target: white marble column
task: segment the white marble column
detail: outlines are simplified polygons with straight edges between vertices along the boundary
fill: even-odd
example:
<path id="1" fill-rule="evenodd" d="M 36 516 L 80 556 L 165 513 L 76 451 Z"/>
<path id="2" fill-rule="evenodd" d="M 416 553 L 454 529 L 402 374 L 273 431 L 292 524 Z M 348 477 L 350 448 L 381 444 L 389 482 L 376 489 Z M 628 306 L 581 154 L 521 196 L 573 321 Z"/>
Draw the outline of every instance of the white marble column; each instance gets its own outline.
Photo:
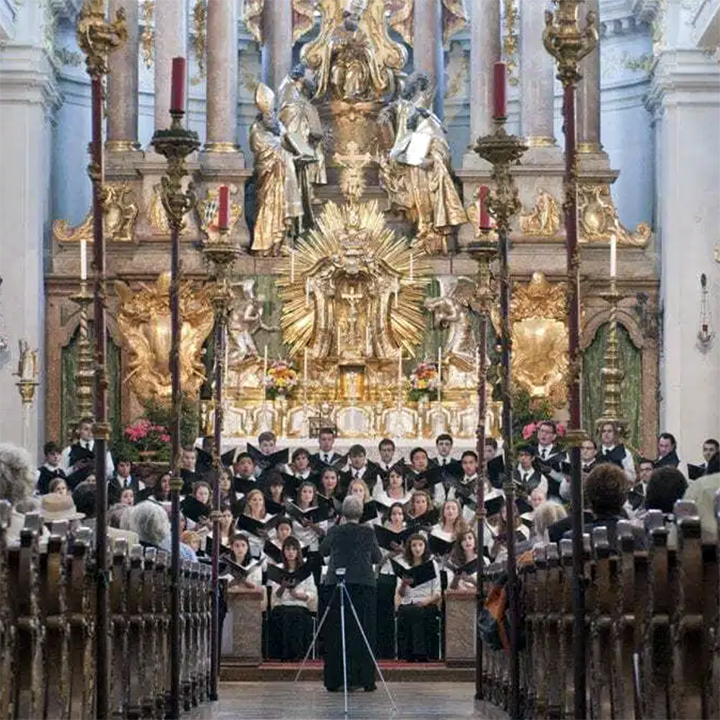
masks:
<path id="1" fill-rule="evenodd" d="M 519 40 L 521 105 L 520 109 L 521 131 L 530 146 L 546 147 L 555 145 L 554 130 L 554 59 L 544 48 L 542 37 L 542 29 L 544 25 L 544 14 L 549 5 L 540 0 L 521 0 L 520 9 L 520 35 Z"/>
<path id="2" fill-rule="evenodd" d="M 692 462 L 699 460 L 703 439 L 717 436 L 720 425 L 720 264 L 712 259 L 719 242 L 717 201 L 720 184 L 720 88 L 720 67 L 715 59 L 696 49 L 673 49 L 661 53 L 655 69 L 650 97 L 655 116 L 657 171 L 657 227 L 661 260 L 661 285 L 663 308 L 663 352 L 660 370 L 661 385 L 660 430 L 671 432 L 677 437 L 679 457 Z M 699 347 L 697 334 L 700 327 L 701 273 L 706 273 L 715 339 L 706 348 Z"/>
<path id="3" fill-rule="evenodd" d="M 154 104 L 155 130 L 169 128 L 170 120 L 169 112 L 171 88 L 172 58 L 181 56 L 187 58 L 187 28 L 185 6 L 184 0 L 161 0 L 155 3 L 155 43 L 154 76 L 155 93 Z"/>
<path id="4" fill-rule="evenodd" d="M 265 4 L 263 20 L 262 73 L 264 82 L 276 91 L 284 77 L 290 72 L 292 65 L 293 32 L 291 0 L 274 0 Z"/>
<path id="5" fill-rule="evenodd" d="M 443 117 L 444 81 L 444 61 L 442 15 L 442 5 L 441 0 L 416 0 L 414 4 L 413 31 L 413 63 L 415 72 L 424 72 L 433 79 L 436 85 L 436 91 L 434 103 L 434 110 L 439 117 Z"/>
<path id="6" fill-rule="evenodd" d="M 207 15 L 207 136 L 204 151 L 209 152 L 236 152 L 238 148 L 236 138 L 237 88 L 238 74 L 237 19 L 237 3 L 225 0 L 208 0 Z"/>
<path id="7" fill-rule="evenodd" d="M 12 40 L 7 39 L 0 53 L 0 126 L 3 130 L 0 147 L 0 205 L 0 275 L 3 279 L 0 298 L 8 347 L 0 352 L 0 438 L 5 442 L 22 445 L 30 452 L 33 462 L 39 461 L 44 437 L 45 401 L 45 349 L 44 242 L 49 220 L 52 133 L 51 116 L 61 102 L 54 82 L 54 70 L 45 52 L 42 35 L 43 17 L 40 2 L 18 5 Z M 18 368 L 20 340 L 26 341 L 31 351 L 38 350 L 38 382 L 33 403 L 23 409 L 14 374 Z"/>
<path id="8" fill-rule="evenodd" d="M 107 114 L 108 118 L 106 147 L 110 151 L 121 151 L 138 150 L 140 146 L 137 140 L 138 132 L 139 68 L 138 64 L 139 34 L 139 6 L 137 0 L 109 0 L 109 17 L 114 18 L 120 9 L 125 10 L 128 39 L 117 49 L 109 55 L 109 72 L 107 82 Z"/>
<path id="9" fill-rule="evenodd" d="M 500 0 L 476 0 L 471 5 L 470 32 L 471 36 L 470 55 L 470 139 L 473 144 L 478 137 L 493 132 L 495 128 L 492 116 L 493 98 L 492 65 L 501 58 L 500 10 Z"/>
<path id="10" fill-rule="evenodd" d="M 577 116 L 578 150 L 583 153 L 598 153 L 602 152 L 601 137 L 601 90 L 600 86 L 601 50 L 601 45 L 599 42 L 596 49 L 583 59 L 581 66 L 582 79 L 579 83 L 577 95 Z M 599 0 L 586 0 L 584 4 L 584 12 L 595 11 L 599 23 L 600 15 Z M 580 22 L 585 22 L 583 17 Z"/>

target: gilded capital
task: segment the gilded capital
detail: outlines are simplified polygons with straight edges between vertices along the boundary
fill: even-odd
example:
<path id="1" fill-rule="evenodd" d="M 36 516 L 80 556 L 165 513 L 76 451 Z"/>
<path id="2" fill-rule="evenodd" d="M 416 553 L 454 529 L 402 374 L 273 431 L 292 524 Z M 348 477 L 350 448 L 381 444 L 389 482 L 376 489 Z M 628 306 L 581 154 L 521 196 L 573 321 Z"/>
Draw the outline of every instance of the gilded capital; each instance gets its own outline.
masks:
<path id="1" fill-rule="evenodd" d="M 94 79 L 100 78 L 108 73 L 108 58 L 110 53 L 117 48 L 127 39 L 127 30 L 124 10 L 120 7 L 113 21 L 107 22 L 105 0 L 86 0 L 79 15 L 76 30 L 77 41 L 79 46 L 86 56 L 87 73 Z"/>

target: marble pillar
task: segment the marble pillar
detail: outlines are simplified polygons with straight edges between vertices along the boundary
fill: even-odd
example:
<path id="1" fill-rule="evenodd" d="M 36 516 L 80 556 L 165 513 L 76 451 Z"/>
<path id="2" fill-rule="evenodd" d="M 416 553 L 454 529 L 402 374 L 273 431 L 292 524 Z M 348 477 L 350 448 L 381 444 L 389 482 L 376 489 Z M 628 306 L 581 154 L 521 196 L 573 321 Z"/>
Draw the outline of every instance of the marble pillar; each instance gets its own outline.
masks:
<path id="1" fill-rule="evenodd" d="M 492 64 L 501 58 L 500 5 L 499 0 L 477 0 L 467 6 L 471 9 L 470 26 L 470 95 L 469 99 L 470 111 L 470 145 L 474 144 L 478 137 L 494 132 L 495 127 L 492 116 Z M 463 157 L 463 167 L 473 168 L 484 167 L 488 164 L 479 158 L 470 148 Z"/>
<path id="2" fill-rule="evenodd" d="M 424 72 L 433 79 L 436 85 L 436 92 L 434 102 L 434 111 L 439 117 L 443 118 L 444 80 L 444 59 L 442 17 L 442 5 L 441 0 L 425 0 L 421 2 L 414 2 L 413 33 L 413 63 L 415 72 Z"/>
<path id="3" fill-rule="evenodd" d="M 544 14 L 548 5 L 539 0 L 521 0 L 520 9 L 520 32 L 519 43 L 520 65 L 520 86 L 521 104 L 520 111 L 521 133 L 531 147 L 550 147 L 555 145 L 554 130 L 554 59 L 544 48 L 541 29 L 544 23 Z"/>
<path id="4" fill-rule="evenodd" d="M 264 82 L 273 89 L 277 90 L 282 80 L 290 71 L 292 66 L 293 33 L 292 10 L 292 0 L 274 0 L 265 4 L 263 18 L 262 78 Z"/>
<path id="5" fill-rule="evenodd" d="M 44 278 L 45 238 L 50 216 L 50 195 L 52 128 L 52 117 L 61 101 L 55 83 L 55 70 L 47 55 L 42 34 L 43 16 L 40 3 L 18 4 L 13 39 L 6 38 L 0 53 L 0 126 L 3 130 L 0 147 L 0 205 L 0 314 L 2 318 L 2 332 L 7 343 L 0 348 L 0 438 L 4 442 L 26 447 L 33 462 L 41 462 L 45 411 L 45 307 Z M 20 340 L 26 343 L 31 351 L 37 351 L 37 386 L 32 404 L 22 405 L 17 382 Z"/>
<path id="6" fill-rule="evenodd" d="M 137 140 L 138 132 L 139 68 L 138 64 L 139 36 L 139 25 L 138 21 L 139 7 L 137 0 L 110 0 L 109 14 L 112 19 L 120 9 L 125 10 L 128 39 L 109 55 L 109 73 L 107 81 L 107 137 L 106 148 L 110 151 L 121 151 L 138 150 L 140 146 Z"/>
<path id="7" fill-rule="evenodd" d="M 154 106 L 155 129 L 159 130 L 169 128 L 170 122 L 169 109 L 170 105 L 172 58 L 177 57 L 187 57 L 187 26 L 185 4 L 182 0 L 163 0 L 155 3 L 155 38 L 154 83 L 155 87 Z"/>
<path id="8" fill-rule="evenodd" d="M 207 136 L 204 148 L 205 152 L 237 152 L 236 137 L 237 86 L 238 78 L 237 16 L 237 3 L 224 0 L 208 0 L 207 17 Z"/>
<path id="9" fill-rule="evenodd" d="M 699 460 L 703 440 L 717 435 L 720 424 L 720 263 L 713 259 L 719 245 L 717 200 L 720 183 L 720 133 L 720 65 L 699 48 L 668 49 L 660 55 L 655 68 L 649 100 L 655 119 L 657 169 L 656 194 L 663 314 L 662 353 L 660 367 L 660 431 L 672 432 L 678 440 L 678 453 L 681 459 L 692 462 Z M 706 274 L 714 340 L 704 346 L 699 341 L 702 272 Z"/>
<path id="10" fill-rule="evenodd" d="M 582 60 L 580 70 L 582 77 L 578 85 L 576 112 L 577 116 L 577 139 L 579 152 L 584 153 L 598 154 L 602 152 L 601 137 L 601 91 L 600 82 L 601 48 L 599 42 L 597 48 Z M 600 15 L 599 0 L 586 0 L 584 7 L 585 14 L 590 11 L 595 12 L 599 22 Z"/>

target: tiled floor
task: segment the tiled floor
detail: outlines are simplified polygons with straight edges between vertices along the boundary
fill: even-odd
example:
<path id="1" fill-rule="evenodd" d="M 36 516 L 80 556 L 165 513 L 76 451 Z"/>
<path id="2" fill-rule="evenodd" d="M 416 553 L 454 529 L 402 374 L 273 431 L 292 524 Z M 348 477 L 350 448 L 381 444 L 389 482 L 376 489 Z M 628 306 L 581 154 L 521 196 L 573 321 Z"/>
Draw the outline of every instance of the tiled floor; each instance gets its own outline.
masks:
<path id="1" fill-rule="evenodd" d="M 192 720 L 327 720 L 344 717 L 344 693 L 328 693 L 320 683 L 308 682 L 248 682 L 244 683 L 221 683 L 219 702 L 206 705 L 183 717 Z M 452 720 L 475 718 L 486 720 L 504 720 L 508 717 L 496 708 L 475 702 L 473 683 L 392 683 L 388 685 L 397 709 L 394 713 L 388 696 L 380 683 L 375 693 L 351 692 L 348 697 L 349 718 L 360 720 L 383 718 L 395 719 Z"/>

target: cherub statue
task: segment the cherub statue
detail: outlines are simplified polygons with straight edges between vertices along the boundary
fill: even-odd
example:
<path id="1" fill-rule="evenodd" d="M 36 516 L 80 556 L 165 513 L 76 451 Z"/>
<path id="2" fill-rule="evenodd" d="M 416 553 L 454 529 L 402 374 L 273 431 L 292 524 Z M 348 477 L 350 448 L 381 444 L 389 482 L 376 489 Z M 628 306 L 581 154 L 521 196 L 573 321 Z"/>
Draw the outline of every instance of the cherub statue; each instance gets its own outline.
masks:
<path id="1" fill-rule="evenodd" d="M 445 356 L 449 358 L 455 357 L 463 361 L 463 370 L 469 370 L 475 365 L 476 345 L 470 318 L 469 303 L 474 287 L 472 281 L 463 277 L 441 277 L 437 279 L 440 285 L 441 295 L 435 298 L 427 298 L 424 302 L 424 308 L 432 313 L 435 326 L 440 329 L 449 331 L 443 350 Z"/>
<path id="2" fill-rule="evenodd" d="M 19 377 L 20 382 L 34 382 L 37 375 L 37 350 L 31 351 L 27 340 L 19 339 L 19 352 L 20 356 L 18 362 L 18 370 L 15 376 Z"/>
<path id="3" fill-rule="evenodd" d="M 264 323 L 264 307 L 265 297 L 261 295 L 255 295 L 255 279 L 249 279 L 240 282 L 240 296 L 235 303 L 230 317 L 228 337 L 229 349 L 229 359 L 231 364 L 236 364 L 249 357 L 255 357 L 259 355 L 253 336 L 258 330 L 273 332 L 280 329 L 276 326 L 271 326 Z"/>

